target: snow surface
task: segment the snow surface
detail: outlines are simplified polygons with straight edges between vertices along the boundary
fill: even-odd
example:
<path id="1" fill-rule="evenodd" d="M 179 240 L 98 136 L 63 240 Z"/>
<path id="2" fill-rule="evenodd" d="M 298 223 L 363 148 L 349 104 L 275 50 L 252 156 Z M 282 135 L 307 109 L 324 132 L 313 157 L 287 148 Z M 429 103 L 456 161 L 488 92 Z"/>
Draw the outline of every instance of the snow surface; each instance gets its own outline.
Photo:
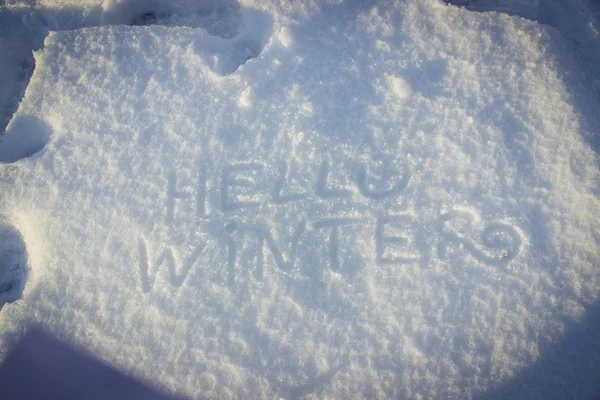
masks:
<path id="1" fill-rule="evenodd" d="M 156 13 L 145 12 L 138 2 L 103 2 L 104 9 L 81 14 L 69 26 L 62 13 L 30 14 L 30 22 L 42 18 L 50 32 L 41 46 L 36 26 L 28 40 L 36 47 L 34 73 L 0 143 L 0 349 L 5 350 L 30 322 L 93 352 L 105 360 L 176 394 L 221 398 L 328 397 L 339 398 L 470 398 L 486 391 L 540 358 L 543 348 L 561 336 L 566 322 L 579 319 L 600 294 L 599 170 L 594 138 L 600 127 L 592 109 L 597 106 L 598 74 L 587 57 L 573 57 L 567 74 L 562 68 L 579 47 L 552 27 L 501 13 L 475 13 L 434 0 L 376 4 L 255 2 L 186 14 L 156 2 Z M 1 63 L 10 72 L 18 61 Z"/>

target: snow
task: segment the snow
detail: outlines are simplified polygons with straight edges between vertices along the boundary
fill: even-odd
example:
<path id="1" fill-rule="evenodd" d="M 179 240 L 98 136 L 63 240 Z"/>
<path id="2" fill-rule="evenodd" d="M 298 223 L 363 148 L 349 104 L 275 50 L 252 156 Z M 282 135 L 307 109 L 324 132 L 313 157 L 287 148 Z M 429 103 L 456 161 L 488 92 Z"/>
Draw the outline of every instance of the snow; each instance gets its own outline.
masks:
<path id="1" fill-rule="evenodd" d="M 410 84 L 403 79 L 399 77 L 395 76 L 386 76 L 386 80 L 390 91 L 396 96 L 400 99 L 405 99 L 411 96 L 412 92 L 412 88 L 411 88 Z"/>
<path id="2" fill-rule="evenodd" d="M 469 398 L 480 395 L 529 366 L 600 296 L 599 170 L 593 135 L 600 127 L 591 110 L 598 105 L 598 72 L 584 56 L 565 63 L 565 54 L 578 54 L 580 46 L 597 46 L 592 33 L 577 44 L 552 27 L 502 13 L 476 13 L 435 0 L 418 0 L 375 5 L 266 2 L 229 3 L 220 8 L 197 2 L 156 2 L 150 11 L 140 2 L 102 2 L 71 10 L 63 2 L 40 2 L 40 11 L 27 11 L 32 25 L 23 45 L 35 49 L 35 71 L 0 144 L 0 354 L 31 322 L 168 391 L 194 398 L 292 398 L 304 396 L 343 398 Z M 3 33 L 0 54 L 13 54 L 0 65 L 13 75 L 20 56 L 8 49 L 8 34 Z"/>

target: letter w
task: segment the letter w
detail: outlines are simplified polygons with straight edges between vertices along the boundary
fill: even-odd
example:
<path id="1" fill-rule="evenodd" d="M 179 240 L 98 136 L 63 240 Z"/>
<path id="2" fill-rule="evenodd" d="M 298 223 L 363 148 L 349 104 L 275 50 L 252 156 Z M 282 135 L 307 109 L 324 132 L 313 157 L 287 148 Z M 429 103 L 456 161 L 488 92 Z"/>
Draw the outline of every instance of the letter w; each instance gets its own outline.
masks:
<path id="1" fill-rule="evenodd" d="M 181 287 L 205 246 L 204 244 L 199 245 L 184 261 L 180 268 L 177 268 L 178 260 L 177 256 L 169 246 L 161 253 L 156 262 L 154 268 L 150 267 L 146 243 L 142 240 L 139 241 L 139 252 L 140 256 L 139 261 L 141 285 L 143 291 L 147 293 L 151 291 L 161 266 L 166 262 L 168 270 L 170 283 L 177 288 Z M 149 276 L 152 269 L 154 277 Z M 179 269 L 179 274 L 176 270 Z"/>

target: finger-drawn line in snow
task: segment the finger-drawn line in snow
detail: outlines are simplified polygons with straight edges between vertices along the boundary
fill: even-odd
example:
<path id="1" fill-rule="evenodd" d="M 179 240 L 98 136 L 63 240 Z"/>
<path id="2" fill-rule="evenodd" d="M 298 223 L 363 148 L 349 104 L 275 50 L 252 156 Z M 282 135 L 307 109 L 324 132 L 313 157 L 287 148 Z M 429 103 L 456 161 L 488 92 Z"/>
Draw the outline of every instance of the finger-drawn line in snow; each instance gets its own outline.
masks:
<path id="1" fill-rule="evenodd" d="M 256 196 L 255 189 L 258 177 L 260 173 L 264 168 L 260 163 L 249 163 L 247 164 L 239 164 L 227 166 L 223 169 L 221 183 L 221 211 L 228 212 L 259 206 L 260 202 Z"/>
<path id="2" fill-rule="evenodd" d="M 287 193 L 283 194 L 283 190 L 287 179 L 289 179 L 289 175 L 288 164 L 285 162 L 281 162 L 278 167 L 278 177 L 276 178 L 274 186 L 271 192 L 271 199 L 274 204 L 282 204 L 302 200 L 307 197 L 307 193 L 305 192 L 302 193 L 298 192 Z"/>
<path id="3" fill-rule="evenodd" d="M 19 300 L 22 296 L 29 270 L 28 263 L 28 256 L 25 243 L 19 231 L 10 224 L 0 215 L 0 311 L 5 304 Z"/>
<path id="4" fill-rule="evenodd" d="M 265 264 L 265 256 L 268 251 L 278 270 L 283 273 L 292 273 L 296 267 L 299 243 L 306 230 L 306 222 L 299 222 L 286 245 L 287 251 L 282 250 L 281 246 L 278 245 L 271 232 L 264 228 L 257 226 L 238 224 L 230 224 L 227 228 L 230 234 L 227 265 L 228 277 L 227 281 L 229 286 L 233 288 L 236 284 L 236 270 L 240 269 L 244 270 L 248 270 L 250 266 L 238 264 L 238 244 L 233 238 L 233 232 L 248 239 L 248 235 L 257 240 L 257 246 L 252 246 L 255 250 L 255 278 L 260 281 L 264 278 Z"/>
<path id="5" fill-rule="evenodd" d="M 195 192 L 183 189 L 179 190 L 177 188 L 177 170 L 172 170 L 167 178 L 166 217 L 167 224 L 170 224 L 174 222 L 175 218 L 176 201 L 190 198 L 194 198 L 195 202 L 195 209 L 196 215 L 200 218 L 204 218 L 206 211 L 206 195 L 207 179 L 206 175 L 202 170 L 198 174 L 198 178 Z"/>
<path id="6" fill-rule="evenodd" d="M 315 187 L 315 192 L 317 196 L 326 199 L 338 197 L 347 197 L 351 196 L 351 191 L 345 188 L 341 187 L 334 187 L 330 185 L 329 181 L 330 169 L 330 165 L 328 161 L 323 161 L 320 166 Z"/>
<path id="7" fill-rule="evenodd" d="M 465 249 L 476 259 L 486 264 L 502 266 L 506 265 L 518 255 L 521 250 L 523 238 L 518 229 L 510 224 L 498 221 L 487 223 L 479 235 L 481 246 L 472 239 L 474 232 L 474 223 L 477 218 L 477 214 L 470 210 L 456 209 L 443 214 L 440 219 L 440 240 L 438 248 L 438 254 L 440 258 L 446 258 L 449 245 L 461 246 Z"/>
<path id="8" fill-rule="evenodd" d="M 144 292 L 150 292 L 153 288 L 157 276 L 160 272 L 162 266 L 166 263 L 168 271 L 168 277 L 169 281 L 173 287 L 177 288 L 182 286 L 192 269 L 197 263 L 201 253 L 205 247 L 204 243 L 199 244 L 181 263 L 177 252 L 169 247 L 165 248 L 156 259 L 152 268 L 149 260 L 148 247 L 144 240 L 139 240 L 139 267 L 141 287 Z"/>
<path id="9" fill-rule="evenodd" d="M 376 253 L 376 263 L 379 265 L 388 265 L 409 264 L 419 262 L 421 258 L 419 254 L 413 251 L 406 250 L 410 243 L 411 234 L 408 228 L 411 222 L 411 217 L 407 215 L 395 215 L 391 216 L 381 216 L 377 218 L 375 235 Z M 401 234 L 392 235 L 386 232 L 388 226 L 395 229 Z"/>
<path id="10" fill-rule="evenodd" d="M 328 243 L 328 249 L 330 268 L 334 271 L 340 271 L 341 267 L 340 252 L 340 227 L 355 224 L 360 222 L 360 219 L 356 218 L 347 218 L 332 218 L 318 221 L 313 224 L 313 229 L 317 231 L 328 228 L 330 228 Z"/>
<path id="11" fill-rule="evenodd" d="M 410 169 L 405 165 L 401 174 L 399 174 L 399 178 L 396 184 L 389 188 L 376 189 L 369 181 L 369 172 L 366 165 L 361 165 L 357 173 L 356 182 L 360 192 L 364 197 L 376 200 L 382 199 L 401 193 L 409 184 L 411 177 Z"/>

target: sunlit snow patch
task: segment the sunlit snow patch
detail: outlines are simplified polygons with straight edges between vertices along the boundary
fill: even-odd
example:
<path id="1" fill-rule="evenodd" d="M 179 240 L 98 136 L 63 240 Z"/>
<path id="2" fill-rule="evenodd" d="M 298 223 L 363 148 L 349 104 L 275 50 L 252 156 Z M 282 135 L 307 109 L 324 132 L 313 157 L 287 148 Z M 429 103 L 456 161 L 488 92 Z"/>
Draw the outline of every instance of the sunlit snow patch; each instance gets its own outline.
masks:
<path id="1" fill-rule="evenodd" d="M 273 7 L 273 14 L 242 9 L 244 32 L 232 39 L 217 38 L 199 29 L 152 26 L 115 26 L 51 33 L 36 58 L 36 71 L 7 136 L 24 138 L 36 131 L 48 140 L 41 152 L 10 165 L 0 165 L 0 214 L 9 215 L 18 208 L 35 214 L 36 233 L 47 240 L 43 274 L 34 296 L 25 296 L 0 313 L 1 339 L 21 329 L 23 315 L 95 351 L 107 360 L 179 393 L 191 396 L 257 398 L 315 395 L 339 398 L 465 398 L 487 389 L 537 359 L 542 341 L 560 336 L 566 318 L 576 318 L 600 293 L 598 241 L 598 173 L 594 153 L 580 136 L 577 116 L 557 75 L 552 35 L 537 23 L 503 16 L 489 18 L 435 2 L 407 1 L 397 5 L 361 9 L 348 5 L 331 6 L 324 16 Z"/>

